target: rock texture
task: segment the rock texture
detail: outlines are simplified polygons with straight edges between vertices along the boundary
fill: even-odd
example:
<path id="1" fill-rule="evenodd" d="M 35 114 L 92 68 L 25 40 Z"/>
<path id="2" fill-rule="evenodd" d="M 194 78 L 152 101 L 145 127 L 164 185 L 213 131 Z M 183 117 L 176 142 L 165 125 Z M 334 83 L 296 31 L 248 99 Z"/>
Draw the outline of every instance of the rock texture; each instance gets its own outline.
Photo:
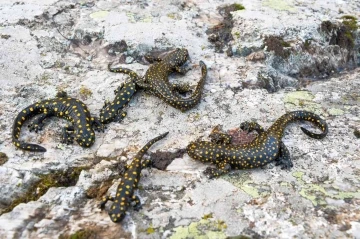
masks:
<path id="1" fill-rule="evenodd" d="M 360 9 L 359 1 L 328 1 L 243 0 L 241 4 L 226 0 L 198 1 L 191 0 L 153 1 L 60 1 L 29 0 L 24 2 L 0 1 L 0 110 L 0 238 L 267 238 L 360 238 L 360 119 L 360 90 L 359 65 L 360 61 L 358 20 Z M 122 123 L 110 123 L 104 133 L 96 133 L 97 140 L 91 148 L 83 149 L 76 145 L 64 145 L 60 143 L 60 132 L 66 121 L 53 118 L 47 120 L 44 130 L 37 134 L 29 132 L 24 125 L 21 135 L 23 141 L 39 143 L 47 149 L 47 153 L 33 153 L 17 150 L 11 143 L 11 127 L 16 114 L 27 105 L 40 99 L 53 98 L 58 90 L 65 90 L 68 94 L 85 102 L 94 115 L 98 115 L 104 101 L 113 98 L 113 91 L 128 77 L 107 71 L 108 62 L 124 65 L 143 76 L 148 67 L 144 54 L 155 54 L 174 47 L 186 47 L 190 53 L 189 70 L 185 76 L 173 75 L 170 80 L 195 85 L 200 77 L 199 60 L 203 60 L 209 69 L 202 100 L 198 106 L 184 113 L 172 108 L 159 99 L 142 91 L 138 92 L 127 107 L 127 116 Z M 201 137 L 205 139 L 215 126 L 222 125 L 224 130 L 237 134 L 238 143 L 251 138 L 236 130 L 242 121 L 255 120 L 266 128 L 285 112 L 302 109 L 308 110 L 321 115 L 329 123 L 329 135 L 323 140 L 310 139 L 301 133 L 298 122 L 287 128 L 284 140 L 292 156 L 294 167 L 289 171 L 283 171 L 271 164 L 263 169 L 237 171 L 210 181 L 201 173 L 208 165 L 192 160 L 183 150 L 189 142 Z M 101 195 L 114 194 L 125 166 L 147 141 L 167 130 L 170 134 L 151 148 L 148 156 L 156 160 L 160 169 L 144 169 L 138 192 L 144 207 L 138 212 L 131 210 L 121 224 L 112 223 L 106 212 L 97 208 Z"/>

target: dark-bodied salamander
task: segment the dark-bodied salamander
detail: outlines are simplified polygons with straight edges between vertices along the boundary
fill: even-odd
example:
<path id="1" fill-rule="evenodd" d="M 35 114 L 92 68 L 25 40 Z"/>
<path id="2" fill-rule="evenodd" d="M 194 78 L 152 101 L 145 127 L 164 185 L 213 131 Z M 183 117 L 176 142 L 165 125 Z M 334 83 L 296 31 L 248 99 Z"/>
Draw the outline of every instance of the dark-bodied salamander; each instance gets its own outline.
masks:
<path id="1" fill-rule="evenodd" d="M 211 162 L 216 164 L 217 168 L 207 168 L 204 173 L 210 178 L 219 176 L 230 171 L 232 169 L 244 169 L 260 167 L 272 161 L 276 161 L 276 165 L 281 165 L 282 169 L 291 168 L 293 165 L 290 158 L 290 153 L 282 141 L 283 134 L 286 126 L 291 122 L 300 120 L 312 122 L 321 129 L 322 133 L 318 134 L 313 133 L 302 127 L 301 130 L 310 137 L 318 139 L 324 138 L 328 132 L 328 127 L 325 121 L 315 114 L 305 111 L 294 111 L 281 116 L 266 132 L 259 124 L 252 122 L 245 122 L 240 125 L 240 128 L 249 132 L 254 130 L 258 132 L 258 136 L 252 142 L 238 146 L 230 144 L 231 138 L 228 134 L 221 134 L 211 135 L 212 142 L 200 141 L 202 142 L 191 142 L 187 147 L 187 152 L 191 158 L 205 162 Z"/>
<path id="2" fill-rule="evenodd" d="M 131 97 L 135 94 L 136 90 L 136 86 L 133 80 L 133 79 L 129 82 L 127 82 L 120 85 L 115 91 L 115 99 L 110 103 L 111 102 L 106 102 L 100 112 L 100 119 L 101 123 L 106 124 L 112 122 L 119 122 L 126 116 L 126 112 L 124 111 L 123 110 L 124 106 L 130 101 Z"/>
<path id="3" fill-rule="evenodd" d="M 164 138 L 168 133 L 167 132 L 149 141 L 139 152 L 138 152 L 133 160 L 130 165 L 128 165 L 124 175 L 117 189 L 115 197 L 108 196 L 104 197 L 100 205 L 100 208 L 103 209 L 108 200 L 113 201 L 113 203 L 108 213 L 110 217 L 113 222 L 120 222 L 125 217 L 127 209 L 131 203 L 135 203 L 134 208 L 135 210 L 139 210 L 141 208 L 141 204 L 139 198 L 134 195 L 134 191 L 137 187 L 140 179 L 140 174 L 142 169 L 151 165 L 151 160 L 141 160 L 144 155 L 149 148 L 156 142 Z"/>
<path id="4" fill-rule="evenodd" d="M 130 75 L 130 76 L 140 88 L 143 88 L 166 102 L 173 107 L 182 111 L 189 110 L 199 103 L 207 74 L 207 69 L 205 64 L 201 60 L 199 64 L 201 68 L 202 75 L 200 80 L 191 96 L 187 98 L 181 97 L 180 93 L 185 93 L 190 91 L 190 87 L 185 84 L 174 84 L 170 83 L 168 77 L 171 73 L 176 72 L 184 74 L 187 72 L 183 65 L 188 59 L 188 53 L 187 49 L 182 49 L 178 48 L 168 53 L 164 58 L 147 58 L 157 62 L 150 66 L 144 77 L 139 77 L 136 73 L 129 69 L 120 67 L 118 68 L 110 68 L 110 71 L 124 73 Z"/>
<path id="5" fill-rule="evenodd" d="M 19 141 L 19 138 L 22 125 L 31 117 L 35 116 L 30 125 L 29 126 L 30 131 L 34 131 L 37 132 L 43 128 L 43 120 L 48 117 L 54 116 L 65 119 L 72 123 L 72 126 L 66 126 L 63 130 L 62 142 L 68 144 L 72 143 L 74 139 L 83 147 L 89 147 L 95 142 L 95 136 L 94 129 L 98 131 L 103 131 L 103 126 L 97 119 L 92 117 L 89 111 L 84 103 L 77 99 L 67 97 L 65 92 L 58 93 L 56 98 L 42 101 L 32 104 L 21 111 L 17 116 L 14 121 L 12 133 L 12 141 L 15 146 L 24 150 L 39 152 L 44 152 L 47 150 L 41 146 L 35 144 L 31 144 Z"/>

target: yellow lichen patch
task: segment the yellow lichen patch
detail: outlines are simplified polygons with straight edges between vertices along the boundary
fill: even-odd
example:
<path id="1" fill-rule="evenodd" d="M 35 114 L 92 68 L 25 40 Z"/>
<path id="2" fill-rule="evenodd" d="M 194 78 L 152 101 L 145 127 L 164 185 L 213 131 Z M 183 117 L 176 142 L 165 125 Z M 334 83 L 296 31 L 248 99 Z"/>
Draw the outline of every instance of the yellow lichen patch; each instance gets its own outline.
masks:
<path id="1" fill-rule="evenodd" d="M 92 95 L 92 91 L 90 89 L 83 85 L 81 85 L 80 88 L 79 92 L 82 97 L 86 99 Z"/>
<path id="2" fill-rule="evenodd" d="M 220 220 L 215 220 L 201 219 L 200 221 L 191 223 L 189 226 L 180 227 L 174 228 L 175 233 L 173 233 L 170 237 L 170 239 L 192 238 L 207 239 L 220 239 L 227 238 L 224 232 L 224 231 L 227 227 L 226 223 L 224 221 Z"/>

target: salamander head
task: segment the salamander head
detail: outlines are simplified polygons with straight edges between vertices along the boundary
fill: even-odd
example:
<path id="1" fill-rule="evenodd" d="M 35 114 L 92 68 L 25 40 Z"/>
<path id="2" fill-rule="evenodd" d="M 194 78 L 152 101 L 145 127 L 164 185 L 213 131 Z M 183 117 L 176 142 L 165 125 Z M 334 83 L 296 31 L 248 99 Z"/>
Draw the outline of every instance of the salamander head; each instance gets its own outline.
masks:
<path id="1" fill-rule="evenodd" d="M 82 128 L 76 127 L 75 130 L 75 139 L 78 144 L 83 147 L 88 147 L 92 146 L 95 141 L 95 135 L 94 130 L 90 127 L 80 127 Z"/>
<path id="2" fill-rule="evenodd" d="M 212 160 L 216 160 L 215 158 L 214 149 L 212 146 L 213 144 L 209 142 L 201 141 L 199 142 L 192 142 L 188 145 L 186 149 L 189 156 L 197 160 L 204 161 Z"/>
<path id="3" fill-rule="evenodd" d="M 170 64 L 171 67 L 175 67 L 183 65 L 188 59 L 189 56 L 188 51 L 187 49 L 183 48 L 177 48 L 166 56 L 164 60 L 165 61 L 169 64 Z"/>
<path id="4" fill-rule="evenodd" d="M 101 109 L 100 113 L 100 117 L 99 118 L 101 123 L 106 124 L 112 122 L 116 115 L 116 112 L 113 112 L 110 110 L 110 106 L 105 107 L 107 108 Z"/>
<path id="5" fill-rule="evenodd" d="M 124 210 L 121 210 L 119 205 L 116 205 L 115 202 L 112 206 L 111 212 L 110 210 L 108 213 L 112 221 L 116 223 L 121 222 L 124 218 L 126 214 Z"/>

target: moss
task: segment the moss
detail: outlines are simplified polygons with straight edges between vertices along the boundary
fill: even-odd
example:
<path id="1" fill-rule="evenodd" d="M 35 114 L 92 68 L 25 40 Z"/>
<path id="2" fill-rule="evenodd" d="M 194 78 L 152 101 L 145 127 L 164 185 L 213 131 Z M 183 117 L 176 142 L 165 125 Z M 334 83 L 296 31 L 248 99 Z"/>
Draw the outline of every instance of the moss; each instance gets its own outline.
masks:
<path id="1" fill-rule="evenodd" d="M 352 31 L 356 31 L 358 28 L 357 22 L 357 18 L 353 16 L 347 15 L 341 17 L 342 19 L 343 24 L 346 26 L 347 26 L 348 30 Z"/>
<path id="2" fill-rule="evenodd" d="M 5 153 L 1 152 L 0 153 L 0 165 L 2 165 L 8 161 L 8 157 Z"/>
<path id="3" fill-rule="evenodd" d="M 242 4 L 234 3 L 233 6 L 235 10 L 235 11 L 244 10 L 245 10 L 245 8 Z"/>
<path id="4" fill-rule="evenodd" d="M 68 236 L 60 236 L 59 239 L 96 239 L 97 237 L 96 233 L 94 231 L 90 230 L 82 230 L 75 232 L 75 233 Z"/>
<path id="5" fill-rule="evenodd" d="M 45 175 L 39 175 L 39 181 L 30 187 L 25 195 L 16 199 L 6 208 L 1 212 L 1 214 L 9 212 L 14 208 L 21 203 L 26 203 L 30 201 L 34 201 L 38 200 L 41 196 L 45 194 L 49 188 L 54 187 L 65 187 L 74 186 L 77 181 L 81 171 L 87 168 L 83 167 L 77 168 L 72 168 L 66 171 L 58 171 Z"/>
<path id="6" fill-rule="evenodd" d="M 344 15 L 346 16 L 341 17 L 342 23 L 333 23 L 330 21 L 325 21 L 321 23 L 320 30 L 325 33 L 328 38 L 330 46 L 331 45 L 337 45 L 343 48 L 346 48 L 350 50 L 355 46 L 355 42 L 356 32 L 358 29 L 357 20 L 355 17 L 348 15 Z"/>
<path id="7" fill-rule="evenodd" d="M 92 95 L 92 91 L 88 88 L 83 85 L 81 85 L 80 88 L 79 92 L 82 97 L 86 99 Z"/>
<path id="8" fill-rule="evenodd" d="M 264 43 L 267 48 L 265 49 L 268 51 L 273 51 L 275 55 L 279 56 L 283 58 L 288 58 L 290 54 L 290 51 L 284 48 L 290 47 L 290 45 L 288 42 L 284 41 L 282 37 L 278 36 L 270 35 L 271 36 L 266 36 L 264 39 Z"/>

